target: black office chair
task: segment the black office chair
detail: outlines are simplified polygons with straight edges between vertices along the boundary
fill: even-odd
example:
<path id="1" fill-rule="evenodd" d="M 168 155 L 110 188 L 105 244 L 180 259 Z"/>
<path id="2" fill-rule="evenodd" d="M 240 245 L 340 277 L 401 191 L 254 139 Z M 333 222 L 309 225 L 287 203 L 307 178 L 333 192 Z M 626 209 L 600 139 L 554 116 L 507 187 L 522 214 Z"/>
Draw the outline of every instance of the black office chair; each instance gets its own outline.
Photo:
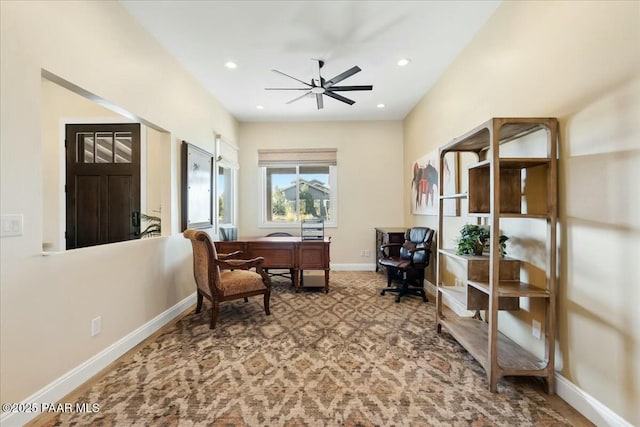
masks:
<path id="1" fill-rule="evenodd" d="M 282 272 L 283 269 L 275 270 L 279 272 L 268 271 L 270 270 L 265 268 L 263 271 L 271 277 L 276 276 L 283 277 L 291 280 L 293 286 L 294 282 L 294 269 L 292 268 L 288 269 L 288 272 Z M 274 232 L 266 235 L 265 237 L 293 237 L 292 234 L 285 232 Z"/>
<path id="2" fill-rule="evenodd" d="M 428 300 L 424 288 L 424 272 L 429 263 L 431 252 L 430 246 L 434 235 L 434 230 L 427 227 L 415 227 L 408 229 L 405 233 L 405 241 L 401 244 L 397 243 L 387 244 L 380 247 L 380 255 L 379 264 L 385 267 L 387 271 L 388 280 L 387 287 L 381 290 L 381 296 L 387 292 L 397 293 L 396 302 L 400 302 L 401 297 L 407 295 L 416 295 L 421 296 L 426 303 Z M 391 256 L 389 249 L 394 247 L 399 248 L 399 256 Z M 391 284 L 393 280 L 399 282 L 399 286 L 392 288 Z"/>

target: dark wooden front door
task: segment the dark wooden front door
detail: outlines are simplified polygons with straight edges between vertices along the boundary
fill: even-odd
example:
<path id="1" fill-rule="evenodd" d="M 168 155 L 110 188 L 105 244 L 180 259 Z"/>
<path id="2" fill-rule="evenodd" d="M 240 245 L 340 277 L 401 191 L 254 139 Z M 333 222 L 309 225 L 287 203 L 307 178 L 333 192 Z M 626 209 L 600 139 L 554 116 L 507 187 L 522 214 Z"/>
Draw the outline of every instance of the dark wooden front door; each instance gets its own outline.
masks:
<path id="1" fill-rule="evenodd" d="M 140 124 L 67 124 L 66 129 L 66 234 L 66 248 L 71 249 L 140 238 Z"/>

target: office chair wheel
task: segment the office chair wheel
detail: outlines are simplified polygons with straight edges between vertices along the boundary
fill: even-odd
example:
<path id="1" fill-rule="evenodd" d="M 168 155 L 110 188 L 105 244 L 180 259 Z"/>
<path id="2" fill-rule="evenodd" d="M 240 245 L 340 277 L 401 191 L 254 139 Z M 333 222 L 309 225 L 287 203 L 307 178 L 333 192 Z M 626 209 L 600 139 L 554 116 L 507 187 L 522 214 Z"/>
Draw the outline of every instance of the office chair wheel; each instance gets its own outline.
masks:
<path id="1" fill-rule="evenodd" d="M 398 303 L 400 302 L 401 296 L 399 295 L 395 298 L 395 302 Z"/>
<path id="2" fill-rule="evenodd" d="M 384 289 L 380 291 L 380 295 L 384 296 L 385 294 L 385 290 Z"/>

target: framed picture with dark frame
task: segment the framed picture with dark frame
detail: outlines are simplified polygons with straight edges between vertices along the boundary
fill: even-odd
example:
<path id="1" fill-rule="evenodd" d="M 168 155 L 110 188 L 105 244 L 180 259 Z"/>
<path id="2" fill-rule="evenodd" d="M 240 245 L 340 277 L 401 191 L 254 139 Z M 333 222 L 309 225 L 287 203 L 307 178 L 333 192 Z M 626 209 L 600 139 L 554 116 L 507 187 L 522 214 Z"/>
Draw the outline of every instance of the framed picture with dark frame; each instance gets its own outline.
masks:
<path id="1" fill-rule="evenodd" d="M 185 141 L 182 142 L 182 230 L 191 229 L 204 229 L 213 227 L 213 155 L 208 152 Z"/>

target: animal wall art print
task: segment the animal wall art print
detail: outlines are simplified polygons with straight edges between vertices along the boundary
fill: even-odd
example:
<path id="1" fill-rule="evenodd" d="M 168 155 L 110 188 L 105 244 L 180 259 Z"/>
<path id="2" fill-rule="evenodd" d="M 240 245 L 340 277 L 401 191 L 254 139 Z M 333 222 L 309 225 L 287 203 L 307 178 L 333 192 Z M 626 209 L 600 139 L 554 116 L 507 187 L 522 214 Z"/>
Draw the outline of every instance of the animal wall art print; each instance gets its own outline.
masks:
<path id="1" fill-rule="evenodd" d="M 412 166 L 411 195 L 411 213 L 417 215 L 438 215 L 439 179 L 439 151 L 436 150 L 420 158 L 415 161 Z M 456 190 L 456 179 L 457 173 L 456 166 L 456 153 L 450 153 L 445 156 L 444 167 L 444 194 L 454 194 Z M 457 211 L 457 200 L 444 200 L 443 215 L 450 216 L 456 215 Z"/>

